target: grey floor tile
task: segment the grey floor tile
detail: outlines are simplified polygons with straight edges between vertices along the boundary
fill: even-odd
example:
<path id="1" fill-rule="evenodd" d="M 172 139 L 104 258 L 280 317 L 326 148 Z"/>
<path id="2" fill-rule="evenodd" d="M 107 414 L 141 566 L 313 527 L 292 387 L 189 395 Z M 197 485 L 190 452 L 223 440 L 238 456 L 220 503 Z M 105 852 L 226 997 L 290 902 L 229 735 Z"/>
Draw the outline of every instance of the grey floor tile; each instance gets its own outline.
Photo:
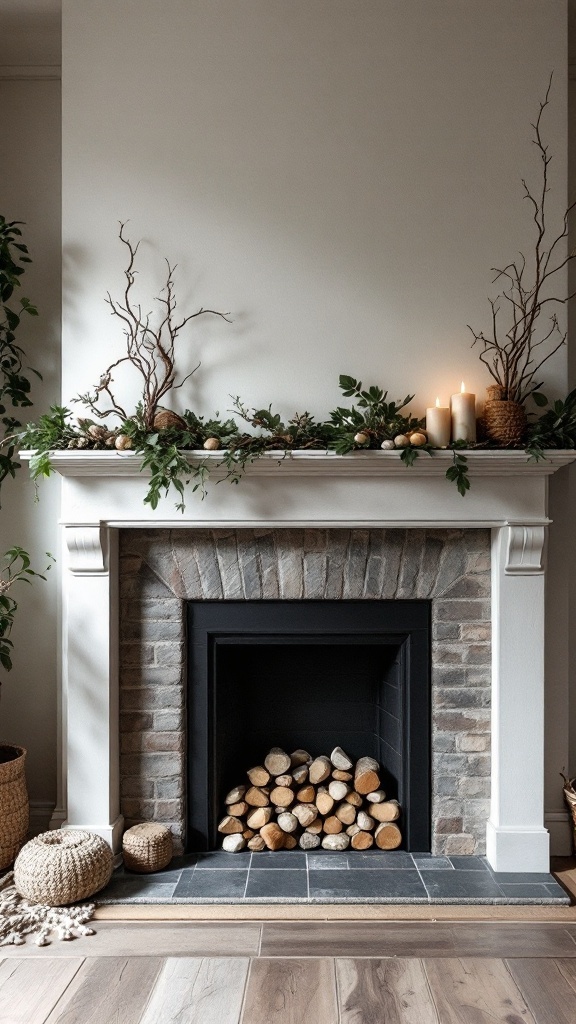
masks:
<path id="1" fill-rule="evenodd" d="M 266 869 L 288 869 L 295 870 L 300 868 L 305 870 L 307 865 L 306 858 L 306 852 L 294 850 L 292 851 L 263 851 L 253 854 L 250 868 L 259 870 Z"/>
<path id="2" fill-rule="evenodd" d="M 175 882 L 165 883 L 152 882 L 142 879 L 124 879 L 120 881 L 116 881 L 111 883 L 94 897 L 95 901 L 113 900 L 119 902 L 139 901 L 148 898 L 155 901 L 162 899 L 168 902 L 172 899 L 175 893 L 176 886 Z"/>
<path id="3" fill-rule="evenodd" d="M 248 874 L 247 870 L 237 870 L 226 872 L 219 870 L 195 870 L 189 879 L 180 882 L 174 892 L 174 899 L 187 898 L 233 898 L 241 900 L 244 895 Z"/>
<path id="4" fill-rule="evenodd" d="M 450 856 L 448 859 L 450 860 L 454 868 L 466 870 L 489 871 L 489 867 L 485 858 L 476 856 Z"/>
<path id="5" fill-rule="evenodd" d="M 120 879 L 124 880 L 147 879 L 147 880 L 164 884 L 177 884 L 180 879 L 183 868 L 174 869 L 168 868 L 163 871 L 148 873 L 132 872 L 125 869 L 119 869 L 120 873 L 114 872 L 112 880 Z"/>
<path id="6" fill-rule="evenodd" d="M 251 852 L 241 851 L 235 854 L 222 851 L 212 851 L 207 853 L 202 853 L 198 855 L 196 863 L 196 870 L 248 870 L 252 856 Z"/>
<path id="7" fill-rule="evenodd" d="M 544 900 L 549 901 L 554 898 L 569 902 L 567 895 L 560 886 L 556 886 L 557 892 L 549 892 L 551 887 L 541 883 L 522 883 L 516 884 L 504 883 L 500 883 L 500 887 L 503 893 L 506 897 L 518 899 Z"/>
<path id="8" fill-rule="evenodd" d="M 348 855 L 345 853 L 331 852 L 318 852 L 312 851 L 307 854 L 308 860 L 308 871 L 327 870 L 348 870 L 350 864 Z"/>
<path id="9" fill-rule="evenodd" d="M 440 856 L 413 854 L 413 859 L 418 869 L 425 870 L 455 870 L 448 857 Z"/>
<path id="10" fill-rule="evenodd" d="M 311 899 L 353 899 L 371 901 L 386 899 L 392 902 L 396 900 L 427 902 L 427 893 L 416 870 L 378 871 L 357 871 L 351 868 L 348 872 L 338 873 L 331 870 L 309 872 L 309 890 Z"/>
<path id="11" fill-rule="evenodd" d="M 448 871 L 436 870 L 420 872 L 425 885 L 431 899 L 470 899 L 474 898 L 487 899 L 501 897 L 501 889 L 489 872 L 453 870 Z"/>
<path id="12" fill-rule="evenodd" d="M 308 895 L 307 872 L 299 869 L 294 870 L 286 869 L 280 869 L 276 871 L 269 869 L 260 870 L 254 867 L 249 873 L 246 894 L 247 898 L 283 899 L 287 900 L 297 898 L 306 899 Z"/>
<path id="13" fill-rule="evenodd" d="M 401 852 L 390 852 L 377 850 L 375 851 L 367 851 L 362 853 L 358 852 L 354 854 L 353 869 L 358 870 L 370 869 L 373 870 L 407 870 L 411 871 L 415 870 L 415 866 L 412 857 L 409 853 Z M 351 859 L 348 865 L 352 865 Z M 348 856 L 352 857 L 352 853 Z"/>
<path id="14" fill-rule="evenodd" d="M 563 896 L 569 898 L 565 890 L 556 881 L 545 886 L 551 896 Z"/>

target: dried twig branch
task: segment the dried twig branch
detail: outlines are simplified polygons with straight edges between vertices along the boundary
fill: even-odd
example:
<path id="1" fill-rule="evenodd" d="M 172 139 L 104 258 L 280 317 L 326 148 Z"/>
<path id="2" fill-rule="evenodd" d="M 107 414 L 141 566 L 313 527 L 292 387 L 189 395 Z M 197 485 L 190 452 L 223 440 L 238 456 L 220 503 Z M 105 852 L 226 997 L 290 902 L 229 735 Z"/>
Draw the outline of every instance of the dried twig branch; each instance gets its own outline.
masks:
<path id="1" fill-rule="evenodd" d="M 176 317 L 177 304 L 174 288 L 174 273 L 177 267 L 166 260 L 167 272 L 166 282 L 156 300 L 160 306 L 160 318 L 157 326 L 153 326 L 151 312 L 143 314 L 141 304 L 133 302 L 132 293 L 136 275 L 134 265 L 140 242 L 133 245 L 124 233 L 125 224 L 120 222 L 119 238 L 128 250 L 128 264 L 124 273 L 126 282 L 122 301 L 115 300 L 108 292 L 106 300 L 112 314 L 123 321 L 127 352 L 107 368 L 93 392 L 79 396 L 79 400 L 88 406 L 94 415 L 102 419 L 114 414 L 124 421 L 128 418 L 126 411 L 119 403 L 111 386 L 114 382 L 112 372 L 120 365 L 127 362 L 133 365 L 143 378 L 142 409 L 143 426 L 148 430 L 153 429 L 155 416 L 162 401 L 170 390 L 180 388 L 199 367 L 200 362 L 177 384 L 176 341 L 183 328 L 196 317 L 208 314 L 218 316 L 230 323 L 229 315 L 215 310 L 202 308 L 180 319 Z M 101 409 L 99 402 L 106 395 L 110 406 Z"/>
<path id="2" fill-rule="evenodd" d="M 546 306 L 557 303 L 564 304 L 573 296 L 560 297 L 546 293 L 550 282 L 576 255 L 575 250 L 556 262 L 555 258 L 557 249 L 568 236 L 569 215 L 576 205 L 572 203 L 565 212 L 562 227 L 551 242 L 547 241 L 546 203 L 549 190 L 549 166 L 552 159 L 541 135 L 542 116 L 549 103 L 552 80 L 551 74 L 544 100 L 540 102 L 537 119 L 532 125 L 534 132 L 533 141 L 540 158 L 542 179 L 536 195 L 523 178 L 524 197 L 530 204 L 536 231 L 531 279 L 526 256 L 520 251 L 517 259 L 502 268 L 492 268 L 495 275 L 492 283 L 503 282 L 502 290 L 495 299 L 490 299 L 492 314 L 491 332 L 488 336 L 469 327 L 474 339 L 472 344 L 481 346 L 479 356 L 493 378 L 505 391 L 505 398 L 523 403 L 542 384 L 536 379 L 543 365 L 565 344 L 566 338 L 559 325 L 557 314 L 552 312 L 545 326 L 540 328 L 539 319 Z M 507 315 L 506 326 L 502 326 L 505 310 Z M 547 346 L 548 350 L 545 355 L 542 346 Z"/>

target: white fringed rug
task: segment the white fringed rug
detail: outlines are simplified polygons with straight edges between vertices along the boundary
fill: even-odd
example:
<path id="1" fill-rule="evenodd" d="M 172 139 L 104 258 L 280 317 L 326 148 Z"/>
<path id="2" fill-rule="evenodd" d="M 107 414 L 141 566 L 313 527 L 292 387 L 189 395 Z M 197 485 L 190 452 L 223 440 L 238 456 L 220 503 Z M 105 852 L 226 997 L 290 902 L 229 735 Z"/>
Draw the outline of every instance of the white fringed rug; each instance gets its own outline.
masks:
<path id="1" fill-rule="evenodd" d="M 13 872 L 8 872 L 0 881 L 0 945 L 24 945 L 26 935 L 33 935 L 35 943 L 39 946 L 47 946 L 53 939 L 70 940 L 80 936 L 94 935 L 94 930 L 85 924 L 94 916 L 94 904 L 82 904 L 60 907 L 52 907 L 31 902 L 18 893 L 13 883 Z"/>

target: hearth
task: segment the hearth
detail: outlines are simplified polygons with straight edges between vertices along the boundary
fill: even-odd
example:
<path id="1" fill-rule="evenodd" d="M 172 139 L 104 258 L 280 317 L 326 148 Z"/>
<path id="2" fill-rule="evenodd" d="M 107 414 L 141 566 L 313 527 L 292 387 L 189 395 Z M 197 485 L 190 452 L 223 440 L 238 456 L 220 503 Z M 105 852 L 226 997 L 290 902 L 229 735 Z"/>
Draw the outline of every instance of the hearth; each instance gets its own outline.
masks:
<path id="1" fill-rule="evenodd" d="M 431 607 L 429 601 L 278 601 L 205 601 L 188 603 L 188 849 L 201 851 L 219 846 L 217 827 L 226 793 L 243 779 L 246 768 L 260 763 L 272 743 L 290 751 L 299 748 L 320 753 L 341 745 L 353 760 L 368 754 L 383 766 L 382 785 L 388 797 L 398 799 L 402 807 L 403 850 L 430 851 L 430 694 Z"/>

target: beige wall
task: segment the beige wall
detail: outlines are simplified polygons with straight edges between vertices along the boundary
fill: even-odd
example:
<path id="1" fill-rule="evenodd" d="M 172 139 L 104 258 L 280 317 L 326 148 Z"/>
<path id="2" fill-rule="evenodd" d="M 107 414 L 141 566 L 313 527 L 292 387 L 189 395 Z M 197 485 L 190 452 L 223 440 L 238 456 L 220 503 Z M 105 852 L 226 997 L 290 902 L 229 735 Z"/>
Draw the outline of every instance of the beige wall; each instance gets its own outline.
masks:
<path id="1" fill-rule="evenodd" d="M 38 304 L 39 318 L 23 318 L 19 339 L 31 364 L 43 374 L 43 381 L 33 384 L 34 409 L 22 410 L 25 420 L 34 418 L 59 399 L 60 377 L 61 280 L 60 261 L 61 234 L 60 229 L 60 82 L 43 80 L 0 80 L 3 146 L 0 210 L 9 219 L 26 221 L 23 230 L 33 261 L 23 280 L 22 293 Z M 23 585 L 14 594 L 20 605 L 12 636 L 15 644 L 12 673 L 1 673 L 0 737 L 28 748 L 28 778 L 33 814 L 45 819 L 56 798 L 56 715 L 57 573 L 53 570 L 45 584 L 37 580 L 31 588 Z M 59 485 L 55 479 L 41 488 L 41 503 L 34 504 L 34 488 L 24 467 L 15 481 L 4 482 L 0 518 L 0 553 L 17 543 L 31 552 L 34 566 L 40 569 L 46 565 L 45 551 L 57 552 L 57 526 L 59 506 Z"/>
<path id="2" fill-rule="evenodd" d="M 163 256 L 178 262 L 178 295 L 183 309 L 207 305 L 232 311 L 233 325 L 198 320 L 182 346 L 182 365 L 203 364 L 179 402 L 202 411 L 227 409 L 231 392 L 256 405 L 273 401 L 286 415 L 307 408 L 323 415 L 338 402 L 337 375 L 344 371 L 385 385 L 394 397 L 416 390 L 418 413 L 438 393 L 445 399 L 462 378 L 481 395 L 488 380 L 470 346 L 466 323 L 486 327 L 491 266 L 530 246 L 530 223 L 518 178 L 538 175 L 528 131 L 551 68 L 555 71 L 553 103 L 546 125 L 554 156 L 552 205 L 559 213 L 565 197 L 565 0 L 410 1 L 386 0 L 194 0 L 102 0 L 97 4 L 66 0 L 64 14 L 64 402 L 92 385 L 119 350 L 121 335 L 102 301 L 108 289 L 118 295 L 124 263 L 116 232 L 118 219 L 130 219 L 130 236 L 142 239 L 142 300 L 147 303 L 161 284 Z M 29 272 L 30 293 L 42 307 L 43 319 L 30 327 L 30 354 L 48 375 L 36 394 L 37 412 L 56 398 L 57 384 L 58 84 L 54 82 L 0 82 L 17 160 L 9 165 L 3 196 L 25 221 L 36 264 Z M 2 714 L 9 738 L 30 743 L 32 795 L 41 800 L 54 794 L 55 663 L 56 599 L 52 584 L 33 588 L 17 628 L 17 664 L 3 689 Z M 568 580 L 564 553 L 570 530 L 566 485 L 559 480 L 552 495 L 552 513 L 566 522 L 551 544 L 547 807 L 561 809 L 556 773 L 568 758 Z M 54 548 L 57 484 L 44 485 L 40 506 L 30 503 L 29 488 L 21 481 L 4 504 L 1 534 L 41 551 Z M 549 366 L 550 391 L 563 393 L 568 378 L 565 351 Z M 119 386 L 128 403 L 137 394 L 126 379 Z M 37 639 L 33 647 L 23 639 L 32 620 Z"/>

